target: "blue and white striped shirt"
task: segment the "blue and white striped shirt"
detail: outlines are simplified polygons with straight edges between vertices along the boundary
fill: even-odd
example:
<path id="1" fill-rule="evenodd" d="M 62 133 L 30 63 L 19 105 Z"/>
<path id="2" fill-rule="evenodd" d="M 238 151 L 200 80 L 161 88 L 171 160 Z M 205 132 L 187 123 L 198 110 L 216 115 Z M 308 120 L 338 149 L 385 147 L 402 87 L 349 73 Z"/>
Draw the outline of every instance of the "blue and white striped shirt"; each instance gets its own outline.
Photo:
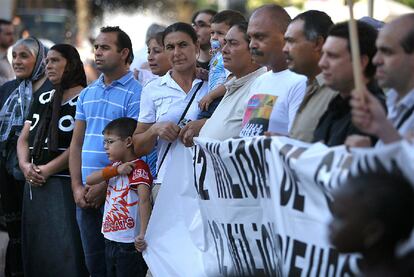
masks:
<path id="1" fill-rule="evenodd" d="M 106 155 L 103 144 L 103 136 L 102 132 L 105 126 L 112 120 L 122 117 L 128 117 L 138 119 L 142 86 L 135 80 L 130 70 L 126 75 L 106 86 L 104 82 L 103 73 L 98 79 L 83 90 L 78 99 L 75 119 L 85 121 L 86 125 L 85 135 L 83 143 L 81 159 L 82 159 L 82 182 L 86 184 L 86 177 L 93 172 L 111 164 Z"/>

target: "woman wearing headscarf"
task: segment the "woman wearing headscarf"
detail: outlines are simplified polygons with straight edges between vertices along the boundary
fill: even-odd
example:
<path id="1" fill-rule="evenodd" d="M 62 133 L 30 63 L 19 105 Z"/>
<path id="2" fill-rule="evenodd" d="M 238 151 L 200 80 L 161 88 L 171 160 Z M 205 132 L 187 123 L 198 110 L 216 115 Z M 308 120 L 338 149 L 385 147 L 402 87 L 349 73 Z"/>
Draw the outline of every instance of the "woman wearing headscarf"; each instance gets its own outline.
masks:
<path id="1" fill-rule="evenodd" d="M 72 136 L 74 125 L 77 99 L 81 91 L 86 85 L 86 77 L 80 57 L 77 51 L 73 46 L 66 44 L 57 44 L 50 49 L 45 60 L 47 78 L 53 84 L 54 90 L 42 93 L 34 99 L 28 116 L 18 141 L 18 154 L 20 166 L 26 178 L 26 182 L 23 198 L 22 231 L 23 258 L 24 272 L 25 276 L 88 276 L 84 260 L 79 231 L 76 220 L 76 208 L 72 193 L 68 168 L 69 147 Z"/>
<path id="2" fill-rule="evenodd" d="M 36 38 L 30 37 L 16 42 L 12 49 L 12 64 L 16 79 L 6 83 L 0 87 L 0 180 L 1 200 L 6 220 L 7 231 L 10 239 L 6 259 L 6 276 L 23 276 L 21 253 L 21 215 L 23 190 L 25 178 L 19 168 L 16 150 L 17 139 L 21 132 L 25 120 L 28 114 L 32 100 L 44 92 L 52 90 L 52 85 L 47 80 L 44 74 L 44 65 L 43 60 L 46 54 L 45 47 Z"/>

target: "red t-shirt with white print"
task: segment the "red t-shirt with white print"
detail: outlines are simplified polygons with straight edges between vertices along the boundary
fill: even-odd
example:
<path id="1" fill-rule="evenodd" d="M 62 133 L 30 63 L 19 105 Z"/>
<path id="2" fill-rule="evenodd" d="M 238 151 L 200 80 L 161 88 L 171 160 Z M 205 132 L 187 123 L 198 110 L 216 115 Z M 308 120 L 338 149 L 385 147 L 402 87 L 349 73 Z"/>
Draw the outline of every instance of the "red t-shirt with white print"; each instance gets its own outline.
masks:
<path id="1" fill-rule="evenodd" d="M 102 227 L 102 232 L 105 238 L 112 241 L 127 243 L 132 243 L 138 234 L 140 229 L 138 186 L 141 185 L 146 185 L 151 189 L 153 179 L 151 175 L 149 167 L 144 161 L 138 159 L 133 161 L 136 164 L 134 169 L 129 175 L 119 175 L 110 179 L 108 184 Z M 123 162 L 115 162 L 112 166 L 119 166 Z"/>

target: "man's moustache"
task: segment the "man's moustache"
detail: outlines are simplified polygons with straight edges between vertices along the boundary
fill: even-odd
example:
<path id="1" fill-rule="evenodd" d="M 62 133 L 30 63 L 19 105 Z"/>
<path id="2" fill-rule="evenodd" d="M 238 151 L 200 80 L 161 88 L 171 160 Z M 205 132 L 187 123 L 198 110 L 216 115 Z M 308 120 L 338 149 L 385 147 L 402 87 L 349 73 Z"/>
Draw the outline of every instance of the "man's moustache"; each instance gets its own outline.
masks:
<path id="1" fill-rule="evenodd" d="M 256 49 L 251 49 L 251 51 L 250 51 L 252 55 L 259 56 L 264 56 L 264 53 Z"/>

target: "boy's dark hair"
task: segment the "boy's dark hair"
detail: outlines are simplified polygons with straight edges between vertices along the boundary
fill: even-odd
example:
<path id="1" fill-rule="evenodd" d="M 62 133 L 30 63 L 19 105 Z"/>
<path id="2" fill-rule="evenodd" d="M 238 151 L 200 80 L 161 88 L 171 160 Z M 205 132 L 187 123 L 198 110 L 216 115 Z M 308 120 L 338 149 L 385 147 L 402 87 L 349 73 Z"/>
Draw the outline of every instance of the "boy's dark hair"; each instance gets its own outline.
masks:
<path id="1" fill-rule="evenodd" d="M 191 23 L 195 24 L 195 19 L 198 15 L 203 13 L 211 15 L 213 18 L 217 13 L 217 11 L 210 9 L 201 9 L 203 10 L 196 11 L 193 15 L 191 19 Z"/>
<path id="2" fill-rule="evenodd" d="M 315 10 L 310 10 L 300 14 L 295 17 L 292 21 L 301 20 L 304 22 L 303 29 L 303 33 L 307 40 L 312 41 L 316 41 L 321 36 L 325 41 L 329 30 L 333 24 L 333 23 L 329 15 L 324 12 Z"/>
<path id="3" fill-rule="evenodd" d="M 211 23 L 223 23 L 230 27 L 231 27 L 236 24 L 241 23 L 246 21 L 246 19 L 240 12 L 233 10 L 225 10 L 216 14 L 212 19 Z"/>
<path id="4" fill-rule="evenodd" d="M 366 55 L 368 58 L 368 63 L 365 69 L 364 74 L 367 78 L 371 78 L 375 75 L 376 68 L 372 60 L 377 50 L 375 44 L 377 38 L 378 32 L 375 28 L 364 22 L 356 21 L 356 25 L 358 34 L 360 53 L 361 56 Z M 348 50 L 351 54 L 350 41 L 350 37 L 349 26 L 348 22 L 342 22 L 332 26 L 328 33 L 328 36 L 339 37 L 347 40 Z"/>
<path id="5" fill-rule="evenodd" d="M 245 21 L 246 22 L 242 22 L 234 24 L 233 27 L 235 27 L 241 32 L 245 35 L 243 36 L 245 40 L 248 44 L 250 43 L 250 39 L 248 35 L 247 36 L 248 23 Z"/>
<path id="6" fill-rule="evenodd" d="M 352 176 L 348 179 L 347 184 L 365 208 L 363 212 L 370 218 L 377 219 L 383 223 L 385 230 L 382 242 L 386 243 L 391 246 L 396 246 L 397 243 L 409 237 L 414 226 L 414 192 L 413 187 L 401 173 L 375 172 L 370 172 L 356 176 Z"/>
<path id="7" fill-rule="evenodd" d="M 137 120 L 127 117 L 122 117 L 114 120 L 107 124 L 102 132 L 103 134 L 108 133 L 116 135 L 123 139 L 127 138 L 128 137 L 132 137 L 136 128 L 137 124 Z"/>
<path id="8" fill-rule="evenodd" d="M 168 26 L 163 33 L 162 41 L 164 45 L 165 39 L 165 38 L 168 34 L 176 32 L 181 32 L 186 34 L 189 35 L 192 40 L 194 44 L 197 44 L 198 40 L 197 34 L 192 26 L 186 23 L 182 22 L 177 22 Z"/>
<path id="9" fill-rule="evenodd" d="M 110 33 L 112 32 L 117 33 L 117 47 L 118 52 L 122 51 L 125 48 L 129 50 L 129 52 L 125 62 L 125 64 L 131 64 L 134 58 L 132 46 L 132 43 L 129 36 L 124 31 L 119 28 L 119 26 L 105 26 L 107 27 L 102 27 L 100 30 L 101 33 Z"/>

